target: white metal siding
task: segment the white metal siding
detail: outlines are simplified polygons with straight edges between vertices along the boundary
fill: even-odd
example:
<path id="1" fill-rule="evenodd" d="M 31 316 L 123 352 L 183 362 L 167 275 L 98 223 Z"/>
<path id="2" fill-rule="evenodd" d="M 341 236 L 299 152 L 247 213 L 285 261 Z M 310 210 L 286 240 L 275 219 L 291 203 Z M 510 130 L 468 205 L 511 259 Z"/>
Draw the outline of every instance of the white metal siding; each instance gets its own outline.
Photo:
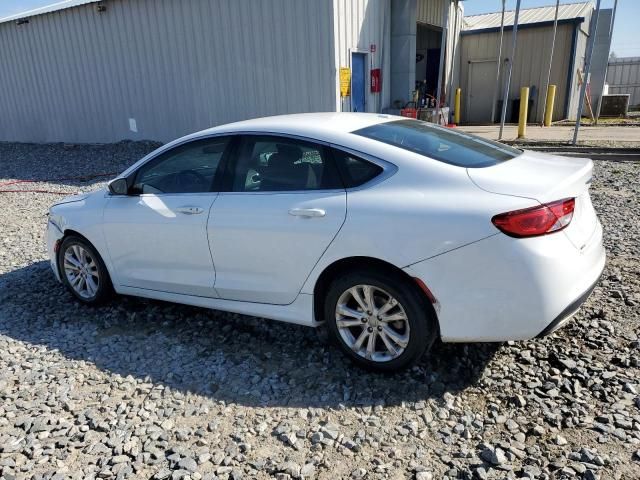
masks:
<path id="1" fill-rule="evenodd" d="M 640 57 L 626 57 L 609 61 L 607 73 L 607 82 L 609 85 L 609 94 L 630 94 L 629 106 L 640 106 Z"/>
<path id="2" fill-rule="evenodd" d="M 442 27 L 444 22 L 444 14 L 447 3 L 450 3 L 450 0 L 417 0 L 417 22 L 427 24 L 438 27 Z"/>
<path id="3" fill-rule="evenodd" d="M 101 14 L 90 4 L 31 17 L 29 23 L 19 26 L 11 21 L 0 25 L 0 140 L 32 142 L 110 142 L 128 138 L 167 141 L 186 133 L 235 120 L 281 113 L 334 110 L 337 100 L 332 0 L 193 0 L 186 2 L 167 0 L 112 0 L 105 3 L 107 11 Z M 136 118 L 138 133 L 129 131 L 128 118 Z"/>
<path id="4" fill-rule="evenodd" d="M 378 112 L 389 106 L 390 87 L 389 83 L 390 55 L 390 0 L 334 0 L 334 32 L 336 48 L 335 53 L 335 66 L 336 72 L 334 81 L 337 94 L 336 99 L 336 110 L 341 111 L 351 111 L 350 98 L 340 99 L 339 94 L 339 67 L 351 67 L 351 51 L 367 52 L 365 82 L 366 93 L 365 100 L 366 112 Z M 370 93 L 370 68 L 381 68 L 382 74 L 382 93 Z M 376 53 L 370 53 L 371 44 L 376 44 Z"/>

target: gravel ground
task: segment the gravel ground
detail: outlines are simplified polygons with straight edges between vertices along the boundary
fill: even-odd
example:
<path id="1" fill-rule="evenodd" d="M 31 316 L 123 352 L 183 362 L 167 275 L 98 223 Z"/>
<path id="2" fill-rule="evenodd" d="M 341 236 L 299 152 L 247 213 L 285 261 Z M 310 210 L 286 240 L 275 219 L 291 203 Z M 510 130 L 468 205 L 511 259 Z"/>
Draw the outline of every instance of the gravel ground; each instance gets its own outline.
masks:
<path id="1" fill-rule="evenodd" d="M 166 303 L 122 297 L 99 309 L 79 305 L 54 279 L 45 256 L 44 235 L 47 207 L 61 196 L 41 193 L 0 193 L 0 479 L 246 478 L 415 478 L 419 479 L 522 478 L 640 479 L 640 259 L 640 163 L 597 162 L 592 196 L 605 228 L 608 262 L 602 282 L 572 322 L 559 332 L 542 340 L 504 344 L 436 345 L 433 355 L 408 372 L 392 376 L 369 374 L 350 366 L 339 352 L 330 347 L 321 331 Z M 129 142 L 105 146 L 29 145 L 0 144 L 0 182 L 16 179 L 41 179 L 119 171 L 154 147 L 150 144 Z M 30 188 L 66 192 L 98 187 L 102 183 L 59 181 L 0 188 Z"/>

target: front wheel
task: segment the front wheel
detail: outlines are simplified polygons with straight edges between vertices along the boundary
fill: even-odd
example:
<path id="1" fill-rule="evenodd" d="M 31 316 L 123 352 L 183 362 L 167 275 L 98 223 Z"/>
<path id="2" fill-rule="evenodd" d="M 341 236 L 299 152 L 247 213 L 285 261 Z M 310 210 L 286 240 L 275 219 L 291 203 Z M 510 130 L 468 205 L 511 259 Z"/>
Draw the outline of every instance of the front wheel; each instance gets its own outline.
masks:
<path id="1" fill-rule="evenodd" d="M 59 270 L 63 283 L 72 294 L 83 303 L 90 304 L 99 304 L 108 298 L 112 292 L 112 285 L 106 268 L 100 256 L 93 246 L 86 240 L 78 236 L 70 235 L 63 240 L 58 251 L 58 262 Z"/>
<path id="2" fill-rule="evenodd" d="M 325 318 L 329 332 L 338 345 L 356 364 L 372 370 L 390 372 L 405 368 L 417 361 L 433 343 L 437 335 L 432 308 L 416 287 L 400 276 L 375 273 L 356 272 L 342 277 L 333 282 L 329 288 L 325 303 Z"/>

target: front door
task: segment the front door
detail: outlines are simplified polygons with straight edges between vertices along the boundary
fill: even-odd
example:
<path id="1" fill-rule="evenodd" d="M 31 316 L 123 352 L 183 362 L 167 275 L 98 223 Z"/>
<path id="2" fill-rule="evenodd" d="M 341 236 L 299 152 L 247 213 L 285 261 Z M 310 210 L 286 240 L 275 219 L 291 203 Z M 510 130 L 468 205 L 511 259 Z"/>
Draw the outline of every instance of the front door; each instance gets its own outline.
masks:
<path id="1" fill-rule="evenodd" d="M 206 232 L 208 216 L 218 194 L 212 191 L 214 177 L 228 142 L 227 138 L 216 137 L 183 144 L 163 153 L 141 166 L 131 179 L 132 185 L 129 196 L 110 196 L 104 211 L 104 232 L 109 253 L 114 269 L 114 282 L 119 285 L 182 294 L 215 297 L 215 272 Z"/>
<path id="2" fill-rule="evenodd" d="M 216 268 L 216 290 L 221 298 L 271 304 L 288 304 L 294 301 L 308 276 L 343 224 L 346 213 L 346 194 L 327 148 L 313 143 L 275 136 L 245 135 L 242 140 L 237 156 L 230 158 L 228 183 L 213 205 L 208 228 L 209 241 Z"/>
<path id="3" fill-rule="evenodd" d="M 351 69 L 352 67 L 351 91 L 352 111 L 357 112 L 365 112 L 366 78 L 365 80 L 366 66 L 365 60 L 367 55 L 363 53 L 352 53 Z"/>

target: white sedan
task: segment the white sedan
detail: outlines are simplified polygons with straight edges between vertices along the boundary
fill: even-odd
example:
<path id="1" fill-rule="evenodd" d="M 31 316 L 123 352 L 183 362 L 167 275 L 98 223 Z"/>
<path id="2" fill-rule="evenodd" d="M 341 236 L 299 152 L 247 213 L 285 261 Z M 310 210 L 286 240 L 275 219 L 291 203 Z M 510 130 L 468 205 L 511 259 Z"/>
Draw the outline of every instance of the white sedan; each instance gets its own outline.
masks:
<path id="1" fill-rule="evenodd" d="M 48 249 L 54 274 L 82 303 L 99 303 L 115 292 L 315 326 L 324 324 L 339 347 L 359 365 L 390 372 L 416 362 L 438 337 L 445 342 L 498 341 L 528 339 L 555 331 L 580 307 L 600 277 L 605 261 L 601 228 L 590 199 L 592 160 L 557 157 L 521 150 L 428 123 L 394 116 L 357 113 L 315 113 L 262 118 L 213 128 L 178 139 L 147 155 L 110 183 L 109 188 L 68 198 L 49 209 Z"/>

